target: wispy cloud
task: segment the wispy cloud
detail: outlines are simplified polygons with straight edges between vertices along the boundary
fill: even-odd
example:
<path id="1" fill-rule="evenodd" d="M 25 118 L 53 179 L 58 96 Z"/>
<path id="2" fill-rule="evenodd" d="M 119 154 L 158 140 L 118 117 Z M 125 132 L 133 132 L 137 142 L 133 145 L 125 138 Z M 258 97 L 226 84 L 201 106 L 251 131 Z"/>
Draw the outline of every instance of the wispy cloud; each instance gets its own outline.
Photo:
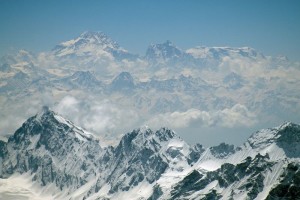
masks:
<path id="1" fill-rule="evenodd" d="M 200 124 L 204 126 L 218 126 L 225 127 L 246 126 L 250 126 L 254 125 L 257 121 L 256 120 L 256 114 L 248 110 L 246 106 L 238 104 L 233 106 L 233 107 L 215 111 L 203 111 L 196 109 L 190 109 L 184 112 L 170 112 L 156 115 L 147 121 L 146 124 L 152 127 L 158 128 L 164 126 L 175 128 L 182 128 L 187 127 L 195 123 Z"/>
<path id="2" fill-rule="evenodd" d="M 104 136 L 104 135 L 111 134 L 114 136 L 117 134 L 124 133 L 125 130 L 130 131 L 137 122 L 139 118 L 138 114 L 134 111 L 130 109 L 121 109 L 120 106 L 114 104 L 108 100 L 98 101 L 86 98 L 84 99 L 79 99 L 75 97 L 71 96 L 65 96 L 53 109 L 60 114 L 72 120 L 76 124 L 83 127 L 96 134 Z"/>

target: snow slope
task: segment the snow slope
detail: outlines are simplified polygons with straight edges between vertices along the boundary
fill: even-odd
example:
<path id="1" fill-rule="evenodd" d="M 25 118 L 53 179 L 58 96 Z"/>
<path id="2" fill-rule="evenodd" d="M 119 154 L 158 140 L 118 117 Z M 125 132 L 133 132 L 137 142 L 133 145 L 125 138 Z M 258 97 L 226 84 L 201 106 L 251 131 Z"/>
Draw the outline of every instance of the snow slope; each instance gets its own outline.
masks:
<path id="1" fill-rule="evenodd" d="M 206 198 L 229 199 L 263 199 L 269 197 L 270 194 L 280 196 L 277 187 L 298 187 L 297 177 L 299 161 L 300 126 L 292 123 L 285 123 L 280 126 L 270 129 L 264 129 L 255 133 L 240 147 L 236 147 L 222 143 L 217 146 L 204 149 L 199 145 L 192 147 L 180 138 L 174 131 L 164 128 L 154 131 L 146 127 L 134 130 L 124 135 L 117 146 L 101 147 L 100 142 L 94 135 L 75 125 L 70 121 L 44 107 L 41 112 L 27 120 L 7 141 L 0 141 L 0 157 L 1 161 L 0 174 L 0 197 L 7 199 L 111 199 L 201 199 Z M 287 191 L 287 195 L 294 197 L 299 194 Z M 280 177 L 284 177 L 288 181 L 282 182 Z"/>

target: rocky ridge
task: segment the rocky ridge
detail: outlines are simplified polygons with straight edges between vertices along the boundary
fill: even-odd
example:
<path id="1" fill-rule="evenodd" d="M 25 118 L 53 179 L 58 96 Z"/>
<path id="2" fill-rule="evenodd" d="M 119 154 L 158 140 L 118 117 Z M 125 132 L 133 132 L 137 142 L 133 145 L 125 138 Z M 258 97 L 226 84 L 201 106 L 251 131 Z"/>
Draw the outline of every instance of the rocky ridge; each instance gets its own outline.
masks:
<path id="1" fill-rule="evenodd" d="M 215 147 L 205 149 L 199 144 L 192 147 L 186 143 L 173 131 L 165 128 L 154 131 L 148 128 L 140 128 L 124 135 L 117 146 L 101 147 L 100 142 L 95 135 L 86 131 L 52 111 L 45 106 L 41 112 L 27 120 L 6 142 L 0 140 L 0 177 L 4 180 L 17 175 L 30 174 L 30 181 L 39 185 L 45 193 L 50 194 L 53 198 L 64 199 L 117 199 L 121 196 L 126 196 L 131 199 L 266 199 L 285 197 L 292 198 L 299 198 L 297 191 L 299 184 L 298 178 L 299 158 L 297 146 L 299 146 L 300 126 L 292 123 L 287 123 L 275 128 L 262 130 L 255 133 L 241 147 L 236 147 L 223 143 Z"/>

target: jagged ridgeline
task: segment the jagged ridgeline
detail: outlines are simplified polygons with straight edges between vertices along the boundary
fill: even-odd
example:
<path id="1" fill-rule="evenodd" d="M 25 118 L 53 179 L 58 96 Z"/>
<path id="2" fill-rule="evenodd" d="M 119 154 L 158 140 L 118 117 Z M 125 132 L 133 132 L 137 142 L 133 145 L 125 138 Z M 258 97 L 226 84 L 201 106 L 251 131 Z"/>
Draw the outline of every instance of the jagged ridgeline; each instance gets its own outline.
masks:
<path id="1" fill-rule="evenodd" d="M 218 146 L 205 149 L 199 144 L 191 146 L 181 139 L 174 131 L 164 128 L 154 131 L 148 128 L 137 129 L 124 135 L 117 146 L 102 146 L 96 136 L 75 125 L 44 106 L 43 111 L 28 119 L 7 141 L 0 141 L 0 198 L 12 197 L 18 193 L 10 193 L 9 189 L 17 187 L 8 187 L 15 180 L 27 181 L 23 189 L 18 191 L 25 197 L 30 198 L 34 191 L 39 198 L 60 199 L 160 199 L 289 199 L 300 199 L 300 126 L 292 123 L 285 123 L 278 127 L 262 130 L 255 133 L 241 146 L 237 147 L 223 143 Z M 30 192 L 21 193 L 25 190 Z"/>

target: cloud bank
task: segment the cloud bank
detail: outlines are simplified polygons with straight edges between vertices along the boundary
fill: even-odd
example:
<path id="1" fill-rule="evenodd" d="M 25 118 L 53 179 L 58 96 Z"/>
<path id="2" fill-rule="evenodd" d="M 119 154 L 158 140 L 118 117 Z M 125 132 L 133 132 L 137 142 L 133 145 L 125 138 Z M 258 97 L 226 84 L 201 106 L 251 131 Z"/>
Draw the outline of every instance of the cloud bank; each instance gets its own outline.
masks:
<path id="1" fill-rule="evenodd" d="M 233 107 L 215 111 L 203 111 L 196 109 L 190 109 L 184 112 L 170 112 L 156 115 L 147 121 L 146 124 L 151 127 L 158 128 L 164 126 L 175 128 L 184 128 L 189 126 L 193 124 L 199 124 L 205 126 L 218 126 L 231 128 L 232 127 L 240 126 L 244 126 L 248 127 L 253 125 L 257 122 L 255 113 L 250 111 L 246 106 L 239 104 L 233 105 Z"/>
<path id="2" fill-rule="evenodd" d="M 95 134 L 100 136 L 115 137 L 117 134 L 124 133 L 124 130 L 130 131 L 136 124 L 139 118 L 137 113 L 133 110 L 121 108 L 117 105 L 114 104 L 107 99 L 100 101 L 95 100 L 90 98 L 81 99 L 70 96 L 65 96 L 54 108 L 54 110 L 63 116 L 70 119 L 77 125 L 81 126 L 86 129 L 93 132 Z"/>

